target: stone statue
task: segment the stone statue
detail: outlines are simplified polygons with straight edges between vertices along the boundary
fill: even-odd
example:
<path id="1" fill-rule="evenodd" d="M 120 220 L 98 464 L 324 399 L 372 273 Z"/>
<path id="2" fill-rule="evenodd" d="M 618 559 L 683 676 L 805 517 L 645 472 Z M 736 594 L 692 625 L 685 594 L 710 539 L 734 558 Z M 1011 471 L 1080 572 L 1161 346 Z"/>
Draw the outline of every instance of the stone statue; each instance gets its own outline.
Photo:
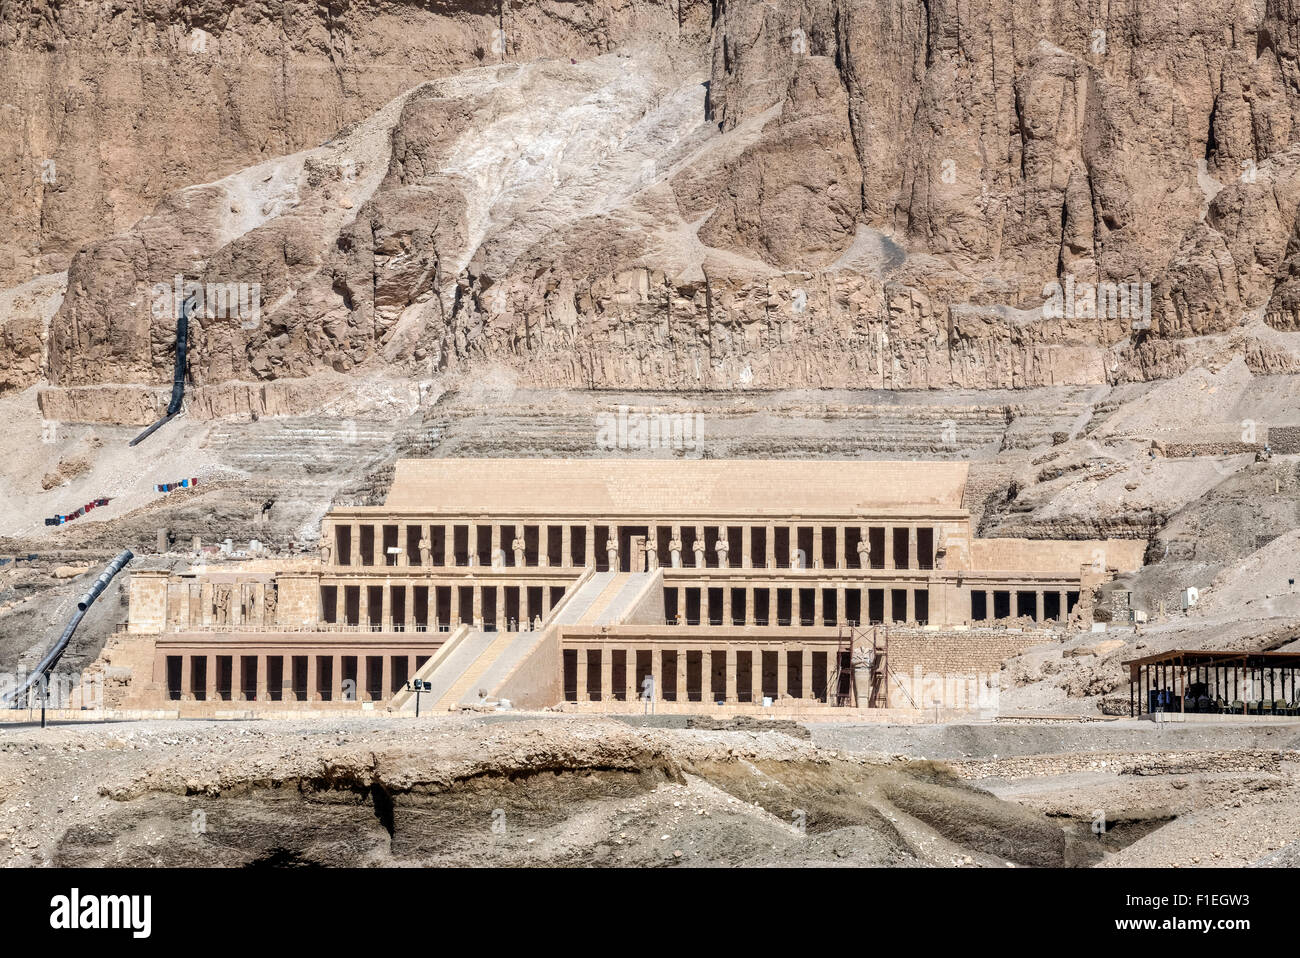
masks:
<path id="1" fill-rule="evenodd" d="M 512 541 L 512 549 L 514 556 L 514 562 L 516 566 L 523 566 L 525 561 L 524 557 L 525 549 L 525 540 L 521 537 L 515 537 Z"/>
<path id="2" fill-rule="evenodd" d="M 720 537 L 715 545 L 715 549 L 718 559 L 718 564 L 720 568 L 726 568 L 728 564 L 729 542 L 724 538 Z"/>
<path id="3" fill-rule="evenodd" d="M 418 545 L 421 566 L 429 566 L 431 562 L 431 542 L 429 538 L 425 537 L 420 537 Z"/>
<path id="4" fill-rule="evenodd" d="M 859 558 L 859 567 L 865 569 L 870 567 L 870 556 L 871 550 L 869 538 L 869 531 L 865 527 L 860 529 L 860 538 L 856 547 Z"/>
<path id="5" fill-rule="evenodd" d="M 945 568 L 946 564 L 948 545 L 947 532 L 945 528 L 940 528 L 935 549 L 934 568 L 941 570 Z"/>
<path id="6" fill-rule="evenodd" d="M 278 584 L 272 583 L 265 588 L 263 617 L 266 624 L 274 624 L 278 598 Z"/>
<path id="7" fill-rule="evenodd" d="M 327 567 L 331 565 L 332 561 L 333 548 L 330 540 L 327 536 L 321 538 L 319 545 L 320 559 L 322 566 Z"/>
<path id="8" fill-rule="evenodd" d="M 218 625 L 228 624 L 229 620 L 230 606 L 230 591 L 229 587 L 217 587 L 214 591 L 214 597 L 216 609 L 215 618 Z"/>
<path id="9" fill-rule="evenodd" d="M 679 536 L 674 536 L 669 543 L 670 561 L 673 568 L 682 568 L 682 552 L 683 544 Z"/>
<path id="10" fill-rule="evenodd" d="M 606 544 L 610 570 L 616 570 L 618 567 L 618 542 L 615 534 L 611 531 Z"/>

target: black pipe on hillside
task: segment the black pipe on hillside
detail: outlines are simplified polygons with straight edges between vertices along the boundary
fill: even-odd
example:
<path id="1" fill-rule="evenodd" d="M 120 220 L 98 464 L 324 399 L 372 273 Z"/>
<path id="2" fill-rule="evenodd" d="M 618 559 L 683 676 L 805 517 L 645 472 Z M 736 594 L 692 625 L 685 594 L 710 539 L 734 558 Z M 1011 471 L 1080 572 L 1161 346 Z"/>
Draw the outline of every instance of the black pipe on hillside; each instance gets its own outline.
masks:
<path id="1" fill-rule="evenodd" d="M 182 304 L 177 322 L 173 386 L 172 393 L 166 415 L 129 442 L 129 447 L 137 445 L 180 412 L 183 400 L 187 350 L 188 324 L 191 307 L 188 302 Z"/>
<path id="2" fill-rule="evenodd" d="M 42 685 L 42 726 L 44 726 L 45 699 L 48 688 L 48 676 L 64 653 L 74 633 L 91 605 L 101 594 L 115 576 L 134 556 L 129 549 L 121 552 L 97 578 L 88 591 L 79 599 L 76 612 L 63 632 L 59 640 L 28 675 L 23 684 L 10 692 L 0 695 L 0 704 L 20 709 L 19 700 L 24 699 L 29 689 L 39 680 Z"/>

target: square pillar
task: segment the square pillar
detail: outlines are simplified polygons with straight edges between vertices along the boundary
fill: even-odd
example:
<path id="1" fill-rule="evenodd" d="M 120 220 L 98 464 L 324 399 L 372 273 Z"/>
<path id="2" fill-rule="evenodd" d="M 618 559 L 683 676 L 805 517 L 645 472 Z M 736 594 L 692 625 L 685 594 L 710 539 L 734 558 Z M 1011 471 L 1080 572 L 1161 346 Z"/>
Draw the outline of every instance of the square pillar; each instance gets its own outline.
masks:
<path id="1" fill-rule="evenodd" d="M 909 622 L 915 621 L 915 588 L 908 587 L 904 589 L 906 605 L 905 606 L 905 619 Z"/>
<path id="2" fill-rule="evenodd" d="M 747 569 L 752 568 L 752 528 L 747 522 L 742 528 L 742 568 Z"/>
<path id="3" fill-rule="evenodd" d="M 815 691 L 812 687 L 812 651 L 810 647 L 804 646 L 801 653 L 801 697 L 810 700 L 815 698 Z"/>
<path id="4" fill-rule="evenodd" d="M 604 645 L 600 650 L 600 694 L 602 703 L 607 704 L 613 700 L 613 650 L 611 645 Z"/>
<path id="5" fill-rule="evenodd" d="M 585 561 L 587 565 L 596 566 L 595 539 L 595 528 L 594 524 L 588 523 L 585 527 Z"/>
<path id="6" fill-rule="evenodd" d="M 679 648 L 676 653 L 676 702 L 683 703 L 688 700 L 686 688 L 687 684 L 687 649 Z"/>
<path id="7" fill-rule="evenodd" d="M 754 605 L 755 601 L 755 588 L 751 585 L 745 586 L 745 612 L 743 625 L 748 626 L 756 623 L 756 618 Z M 771 602 L 772 589 L 769 588 L 769 606 Z"/>
<path id="8" fill-rule="evenodd" d="M 766 526 L 765 537 L 765 562 L 766 568 L 771 569 L 775 568 L 776 563 L 775 542 L 775 525 L 770 524 Z"/>
<path id="9" fill-rule="evenodd" d="M 777 696 L 778 700 L 787 696 L 788 692 L 788 654 L 784 646 L 777 649 L 776 662 L 777 660 Z"/>
<path id="10" fill-rule="evenodd" d="M 587 649 L 580 645 L 576 650 L 576 702 L 588 702 L 587 692 L 588 670 Z"/>
<path id="11" fill-rule="evenodd" d="M 651 657 L 651 672 L 653 680 L 654 701 L 663 701 L 662 681 L 663 663 L 663 651 L 658 648 L 652 648 Z"/>
<path id="12" fill-rule="evenodd" d="M 734 704 L 738 701 L 737 694 L 737 649 L 729 646 L 725 651 L 725 690 L 724 694 L 725 700 L 728 704 Z"/>
<path id="13" fill-rule="evenodd" d="M 808 567 L 814 569 L 819 569 L 823 568 L 823 527 L 819 524 L 813 526 L 813 538 L 812 549 L 813 553 L 808 563 Z"/>
<path id="14" fill-rule="evenodd" d="M 1043 622 L 1044 612 L 1044 591 L 1040 589 L 1035 591 L 1035 622 L 1039 623 Z"/>
<path id="15" fill-rule="evenodd" d="M 894 545 L 894 527 L 887 524 L 884 528 L 884 568 L 887 570 L 895 570 Z"/>
<path id="16" fill-rule="evenodd" d="M 638 700 L 641 692 L 636 678 L 637 650 L 633 647 L 628 647 L 625 651 L 625 673 L 626 701 L 630 703 Z"/>
<path id="17" fill-rule="evenodd" d="M 320 702 L 318 674 L 318 658 L 316 654 L 312 653 L 307 655 L 306 702 Z"/>
<path id="18" fill-rule="evenodd" d="M 343 662 L 344 660 L 342 655 L 335 655 L 332 660 L 331 681 L 331 702 L 339 702 L 343 701 Z"/>
<path id="19" fill-rule="evenodd" d="M 268 667 L 269 656 L 265 654 L 258 654 L 256 661 L 257 670 L 255 688 L 255 699 L 259 702 L 267 702 L 269 698 Z"/>

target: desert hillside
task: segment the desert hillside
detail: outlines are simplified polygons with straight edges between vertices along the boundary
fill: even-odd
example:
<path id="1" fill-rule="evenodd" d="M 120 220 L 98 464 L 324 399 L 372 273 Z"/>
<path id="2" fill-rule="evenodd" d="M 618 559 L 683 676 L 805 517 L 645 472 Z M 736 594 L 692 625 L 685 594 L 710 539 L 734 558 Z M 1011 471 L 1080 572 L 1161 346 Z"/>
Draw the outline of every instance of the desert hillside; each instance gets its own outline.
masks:
<path id="1" fill-rule="evenodd" d="M 1242 643 L 1280 649 L 1300 636 L 1300 532 L 1300 12 L 1285 2 L 1199 4 L 833 0 L 522 0 L 308 4 L 299 0 L 123 4 L 37 1 L 0 5 L 0 12 L 0 399 L 0 554 L 39 558 L 0 567 L 0 667 L 11 668 L 47 646 L 83 569 L 129 546 L 146 566 L 184 563 L 195 538 L 289 555 L 310 550 L 329 504 L 379 502 L 398 456 L 598 456 L 596 417 L 623 406 L 701 415 L 707 457 L 970 459 L 972 508 L 984 535 L 1145 540 L 1147 567 L 1124 585 L 1151 627 L 1112 646 L 1089 637 L 1009 664 L 1024 709 L 1094 711 L 1119 686 L 1119 660 L 1137 649 Z M 184 413 L 140 445 L 126 443 L 165 413 L 172 390 L 178 306 L 196 288 L 207 296 L 189 324 Z M 109 503 L 61 527 L 43 522 L 101 497 Z M 90 657 L 115 622 L 107 615 L 76 654 Z M 199 487 L 160 495 L 154 485 L 197 476 Z M 1179 596 L 1196 586 L 1205 602 L 1184 614 Z"/>

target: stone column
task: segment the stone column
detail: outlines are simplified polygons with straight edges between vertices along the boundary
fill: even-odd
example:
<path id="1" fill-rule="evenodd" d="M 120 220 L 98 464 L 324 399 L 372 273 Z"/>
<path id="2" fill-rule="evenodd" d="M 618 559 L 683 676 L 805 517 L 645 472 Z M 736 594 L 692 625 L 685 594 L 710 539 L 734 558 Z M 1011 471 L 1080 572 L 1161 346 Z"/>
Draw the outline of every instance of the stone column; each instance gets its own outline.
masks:
<path id="1" fill-rule="evenodd" d="M 380 656 L 380 682 L 381 688 L 380 697 L 382 701 L 386 701 L 392 698 L 393 693 L 392 686 L 393 673 L 392 666 L 392 656 L 388 654 L 384 654 Z"/>
<path id="2" fill-rule="evenodd" d="M 755 595 L 755 588 L 752 584 L 745 587 L 745 606 L 744 621 L 742 624 L 746 626 L 756 624 Z M 768 591 L 770 604 L 772 591 L 770 588 Z"/>
<path id="3" fill-rule="evenodd" d="M 567 569 L 572 567 L 572 548 L 571 527 L 569 523 L 565 522 L 561 527 L 561 557 L 560 566 Z"/>
<path id="4" fill-rule="evenodd" d="M 802 648 L 801 675 L 801 697 L 807 700 L 815 698 L 815 691 L 812 686 L 812 649 L 806 645 Z"/>
<path id="5" fill-rule="evenodd" d="M 336 584 L 335 603 L 335 625 L 340 627 L 346 624 L 346 587 L 341 581 Z"/>
<path id="6" fill-rule="evenodd" d="M 1040 589 L 1035 590 L 1035 623 L 1041 623 L 1044 621 L 1044 591 Z"/>
<path id="7" fill-rule="evenodd" d="M 255 688 L 255 697 L 257 701 L 265 703 L 269 700 L 269 656 L 265 654 L 257 654 L 256 663 L 257 670 Z"/>
<path id="8" fill-rule="evenodd" d="M 893 527 L 887 524 L 884 528 L 884 568 L 887 570 L 895 570 L 894 544 Z"/>
<path id="9" fill-rule="evenodd" d="M 343 701 L 343 671 L 344 657 L 340 655 L 332 656 L 331 681 L 331 702 L 339 702 Z"/>
<path id="10" fill-rule="evenodd" d="M 663 671 L 663 651 L 659 648 L 653 648 L 651 654 L 651 672 L 653 679 L 655 701 L 663 701 L 662 675 Z"/>
<path id="11" fill-rule="evenodd" d="M 381 591 L 381 629 L 385 632 L 393 632 L 392 611 L 392 586 L 391 581 L 386 580 Z"/>
<path id="12" fill-rule="evenodd" d="M 496 588 L 496 614 L 498 631 L 509 631 L 509 623 L 506 614 L 505 591 L 504 585 L 498 585 Z"/>
<path id="13" fill-rule="evenodd" d="M 318 656 L 314 653 L 307 654 L 306 701 L 310 703 L 320 701 L 319 689 Z"/>
<path id="14" fill-rule="evenodd" d="M 529 590 L 527 584 L 520 584 L 519 589 L 520 596 L 519 609 L 520 630 L 524 630 L 524 623 L 531 623 L 532 617 L 528 596 Z"/>
<path id="15" fill-rule="evenodd" d="M 576 651 L 576 702 L 588 702 L 587 688 L 588 674 L 588 659 L 586 646 L 579 646 Z"/>
<path id="16" fill-rule="evenodd" d="M 359 606 L 358 621 L 362 631 L 369 631 L 370 626 L 369 619 L 370 612 L 368 603 L 369 599 L 369 587 L 363 579 L 359 587 Z"/>
<path id="17" fill-rule="evenodd" d="M 905 618 L 907 622 L 911 622 L 915 621 L 915 589 L 909 586 L 904 589 L 905 593 Z"/>
<path id="18" fill-rule="evenodd" d="M 721 617 L 723 626 L 732 626 L 732 615 L 731 588 L 729 584 L 724 583 L 722 590 L 722 608 Z"/>
<path id="19" fill-rule="evenodd" d="M 585 564 L 593 567 L 597 564 L 596 553 L 595 526 L 593 522 L 585 524 Z"/>
<path id="20" fill-rule="evenodd" d="M 455 548 L 455 523 L 449 523 L 444 525 L 444 541 L 443 564 L 446 566 L 451 567 L 456 565 Z"/>
<path id="21" fill-rule="evenodd" d="M 995 618 L 994 605 L 994 590 L 985 590 L 985 603 L 986 613 L 985 620 L 990 622 Z"/>
<path id="22" fill-rule="evenodd" d="M 775 525 L 769 523 L 765 529 L 765 567 L 769 569 L 774 569 L 776 565 L 775 538 Z"/>
<path id="23" fill-rule="evenodd" d="M 822 586 L 819 583 L 814 590 L 814 599 L 813 626 L 821 626 L 824 618 L 824 595 Z"/>
<path id="24" fill-rule="evenodd" d="M 846 604 L 846 587 L 842 584 L 836 586 L 836 624 L 839 626 L 847 625 Z"/>
<path id="25" fill-rule="evenodd" d="M 906 567 L 909 569 L 915 569 L 919 567 L 917 541 L 917 530 L 915 525 L 909 525 L 907 531 L 907 562 Z"/>
<path id="26" fill-rule="evenodd" d="M 683 648 L 678 648 L 676 658 L 676 702 L 681 703 L 688 701 L 687 688 L 687 650 Z"/>
<path id="27" fill-rule="evenodd" d="M 785 647 L 783 646 L 777 649 L 776 659 L 777 665 L 777 698 L 778 700 L 787 696 L 788 692 L 788 653 Z"/>
<path id="28" fill-rule="evenodd" d="M 414 632 L 416 623 L 414 585 L 409 582 L 404 585 L 404 631 L 409 632 Z"/>
<path id="29" fill-rule="evenodd" d="M 813 554 L 808 566 L 813 569 L 822 569 L 824 565 L 823 558 L 823 527 L 819 524 L 813 526 L 813 539 L 812 546 Z"/>
<path id="30" fill-rule="evenodd" d="M 1068 590 L 1059 590 L 1059 622 L 1065 622 L 1068 620 Z"/>
<path id="31" fill-rule="evenodd" d="M 459 597 L 460 591 L 458 585 L 454 583 L 450 586 L 449 597 L 449 630 L 454 630 L 461 621 L 461 613 L 459 605 Z"/>
<path id="32" fill-rule="evenodd" d="M 703 649 L 701 653 L 701 666 L 700 670 L 701 682 L 701 704 L 711 704 L 715 701 L 712 687 L 713 653 L 711 649 Z"/>
<path id="33" fill-rule="evenodd" d="M 602 703 L 610 703 L 613 699 L 613 673 L 612 646 L 608 644 L 603 644 L 600 650 L 600 697 Z"/>
<path id="34" fill-rule="evenodd" d="M 483 613 L 482 592 L 485 587 L 477 584 L 472 586 L 472 608 L 471 612 L 474 628 L 481 628 L 483 624 Z"/>
<path id="35" fill-rule="evenodd" d="M 791 626 L 798 626 L 801 622 L 801 590 L 796 582 L 791 590 Z"/>
<path id="36" fill-rule="evenodd" d="M 625 673 L 626 701 L 631 702 L 637 701 L 640 695 L 640 689 L 636 678 L 637 660 L 637 653 L 635 647 L 628 647 L 625 652 Z"/>
<path id="37" fill-rule="evenodd" d="M 747 522 L 742 528 L 742 561 L 741 566 L 744 570 L 752 568 L 752 527 Z"/>
<path id="38" fill-rule="evenodd" d="M 724 693 L 725 701 L 729 704 L 734 704 L 738 701 L 737 692 L 737 649 L 730 645 L 725 651 L 725 689 Z"/>

